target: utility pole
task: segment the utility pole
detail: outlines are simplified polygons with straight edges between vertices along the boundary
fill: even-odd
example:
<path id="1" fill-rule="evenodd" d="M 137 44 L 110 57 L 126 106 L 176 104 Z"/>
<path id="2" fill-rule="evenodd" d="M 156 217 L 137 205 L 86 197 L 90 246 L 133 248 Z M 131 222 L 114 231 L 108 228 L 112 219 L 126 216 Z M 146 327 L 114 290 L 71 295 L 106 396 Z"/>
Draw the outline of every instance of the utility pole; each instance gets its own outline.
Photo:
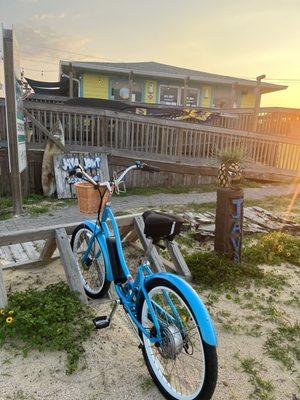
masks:
<path id="1" fill-rule="evenodd" d="M 17 43 L 14 37 L 12 29 L 3 29 L 3 42 L 4 64 L 5 89 L 6 105 L 7 135 L 9 159 L 9 165 L 11 188 L 13 203 L 13 212 L 15 216 L 22 214 L 23 210 L 22 203 L 22 195 L 20 174 L 27 166 L 23 108 L 21 79 L 18 61 Z"/>
<path id="2" fill-rule="evenodd" d="M 266 78 L 266 75 L 261 75 L 256 78 L 257 84 L 256 82 L 255 93 L 255 105 L 254 110 L 253 127 L 253 131 L 256 132 L 257 131 L 258 119 L 260 109 L 261 95 L 261 81 Z"/>

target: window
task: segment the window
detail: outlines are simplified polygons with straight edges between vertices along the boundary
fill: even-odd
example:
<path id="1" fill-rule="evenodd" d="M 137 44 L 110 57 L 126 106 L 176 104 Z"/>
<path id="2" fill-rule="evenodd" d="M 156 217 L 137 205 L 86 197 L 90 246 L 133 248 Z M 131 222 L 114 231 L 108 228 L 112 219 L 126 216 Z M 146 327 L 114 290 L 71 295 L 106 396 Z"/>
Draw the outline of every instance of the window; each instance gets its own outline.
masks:
<path id="1" fill-rule="evenodd" d="M 160 85 L 160 102 L 161 104 L 172 105 L 177 105 L 179 101 L 179 88 L 177 87 L 164 85 Z"/>
<path id="2" fill-rule="evenodd" d="M 129 82 L 125 80 L 120 80 L 112 79 L 111 82 L 111 93 L 110 98 L 113 100 L 129 100 L 130 93 Z M 132 97 L 131 101 L 134 102 L 141 102 L 142 100 L 142 86 L 141 82 L 138 82 L 134 80 L 132 86 Z"/>
<path id="3" fill-rule="evenodd" d="M 213 102 L 213 106 L 217 108 L 231 108 L 232 102 L 231 88 L 216 86 L 214 92 Z"/>
<path id="4" fill-rule="evenodd" d="M 180 104 L 183 105 L 189 106 L 190 107 L 194 107 L 198 106 L 198 100 L 199 90 L 197 89 L 191 88 L 187 88 L 186 91 L 186 100 L 184 103 L 184 88 L 181 88 L 181 100 Z"/>

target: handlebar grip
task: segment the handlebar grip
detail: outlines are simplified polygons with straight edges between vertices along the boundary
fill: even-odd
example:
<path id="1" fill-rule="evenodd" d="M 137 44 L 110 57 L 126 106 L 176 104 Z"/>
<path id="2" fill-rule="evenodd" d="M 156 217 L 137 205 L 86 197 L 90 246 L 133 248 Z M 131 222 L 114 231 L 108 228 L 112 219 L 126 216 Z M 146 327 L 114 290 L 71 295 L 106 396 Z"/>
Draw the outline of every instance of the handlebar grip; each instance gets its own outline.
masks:
<path id="1" fill-rule="evenodd" d="M 142 168 L 144 171 L 153 172 L 151 173 L 156 172 L 160 172 L 160 168 L 155 166 L 152 166 L 147 164 L 143 164 Z"/>

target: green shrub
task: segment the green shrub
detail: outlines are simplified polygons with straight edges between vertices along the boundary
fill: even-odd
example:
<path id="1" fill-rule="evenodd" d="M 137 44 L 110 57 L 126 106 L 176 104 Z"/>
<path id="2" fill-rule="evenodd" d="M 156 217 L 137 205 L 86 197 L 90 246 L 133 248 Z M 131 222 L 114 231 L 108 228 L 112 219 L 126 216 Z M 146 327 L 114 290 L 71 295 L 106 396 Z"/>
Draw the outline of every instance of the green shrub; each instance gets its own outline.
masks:
<path id="1" fill-rule="evenodd" d="M 256 244 L 244 246 L 243 256 L 246 261 L 256 265 L 263 264 L 279 265 L 284 262 L 288 262 L 295 265 L 300 265 L 300 237 L 292 236 L 292 235 L 280 232 L 273 232 L 261 236 L 258 240 Z"/>
<path id="2" fill-rule="evenodd" d="M 62 283 L 50 285 L 42 291 L 34 289 L 27 290 L 23 292 L 16 292 L 9 295 L 8 304 L 4 310 L 0 310 L 0 346 L 5 343 L 20 346 L 25 356 L 29 350 L 36 349 L 40 351 L 51 350 L 65 350 L 67 353 L 67 359 L 66 372 L 71 373 L 75 371 L 80 357 L 84 351 L 82 344 L 90 335 L 92 331 L 91 314 L 90 309 L 78 300 L 75 294 L 70 291 L 66 284 Z"/>
<path id="3" fill-rule="evenodd" d="M 187 256 L 186 261 L 191 271 L 195 283 L 209 287 L 228 288 L 233 288 L 244 284 L 251 279 L 264 279 L 264 273 L 262 270 L 255 266 L 244 264 L 239 264 L 234 262 L 224 255 L 220 255 L 212 251 L 208 252 L 196 252 Z"/>

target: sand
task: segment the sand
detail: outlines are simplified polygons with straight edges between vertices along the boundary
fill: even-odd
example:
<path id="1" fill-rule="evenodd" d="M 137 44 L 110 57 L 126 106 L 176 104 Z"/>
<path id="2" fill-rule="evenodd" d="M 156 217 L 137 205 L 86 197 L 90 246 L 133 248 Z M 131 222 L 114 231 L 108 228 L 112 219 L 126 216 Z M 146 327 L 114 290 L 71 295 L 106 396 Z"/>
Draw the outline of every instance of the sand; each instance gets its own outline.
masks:
<path id="1" fill-rule="evenodd" d="M 163 398 L 150 379 L 138 346 L 138 341 L 128 324 L 121 307 L 119 307 L 114 320 L 109 328 L 94 332 L 89 340 L 85 342 L 85 355 L 82 359 L 78 370 L 70 376 L 65 374 L 65 354 L 61 352 L 48 352 L 42 353 L 31 351 L 26 359 L 11 348 L 0 348 L 0 399 L 56 400 L 80 400 L 113 399 L 117 400 L 136 399 L 154 400 Z M 264 379 L 269 379 L 275 387 L 274 400 L 295 400 L 300 396 L 295 383 L 298 374 L 286 371 L 279 362 L 270 358 L 264 353 L 263 348 L 267 332 L 272 327 L 272 323 L 263 320 L 258 310 L 243 309 L 239 304 L 223 295 L 209 306 L 214 318 L 219 340 L 218 354 L 219 360 L 219 376 L 217 388 L 214 396 L 214 400 L 247 400 L 255 388 L 249 381 L 249 376 L 241 370 L 239 360 L 234 356 L 238 353 L 240 357 L 251 356 L 262 362 L 265 367 L 261 374 Z M 3 272 L 5 285 L 8 291 L 22 290 L 32 286 L 42 288 L 51 283 L 66 280 L 59 259 L 45 267 L 32 270 L 7 270 Z M 290 297 L 290 292 L 299 290 L 299 275 L 294 267 L 284 266 L 273 268 L 290 275 L 290 286 L 280 295 L 283 299 L 277 298 L 287 316 L 293 321 L 299 320 L 299 311 L 293 306 L 283 306 L 283 302 Z M 252 337 L 242 331 L 249 324 L 249 329 L 255 322 L 262 325 L 262 336 Z M 107 315 L 109 304 L 95 306 L 98 315 Z M 269 294 L 267 289 L 260 289 L 256 293 L 254 289 L 255 295 Z M 224 328 L 224 321 L 234 328 L 234 332 Z M 208 302 L 209 291 L 203 294 L 204 301 Z M 244 289 L 239 292 L 240 297 L 250 289 Z M 253 322 L 248 320 L 249 315 L 253 315 Z"/>

